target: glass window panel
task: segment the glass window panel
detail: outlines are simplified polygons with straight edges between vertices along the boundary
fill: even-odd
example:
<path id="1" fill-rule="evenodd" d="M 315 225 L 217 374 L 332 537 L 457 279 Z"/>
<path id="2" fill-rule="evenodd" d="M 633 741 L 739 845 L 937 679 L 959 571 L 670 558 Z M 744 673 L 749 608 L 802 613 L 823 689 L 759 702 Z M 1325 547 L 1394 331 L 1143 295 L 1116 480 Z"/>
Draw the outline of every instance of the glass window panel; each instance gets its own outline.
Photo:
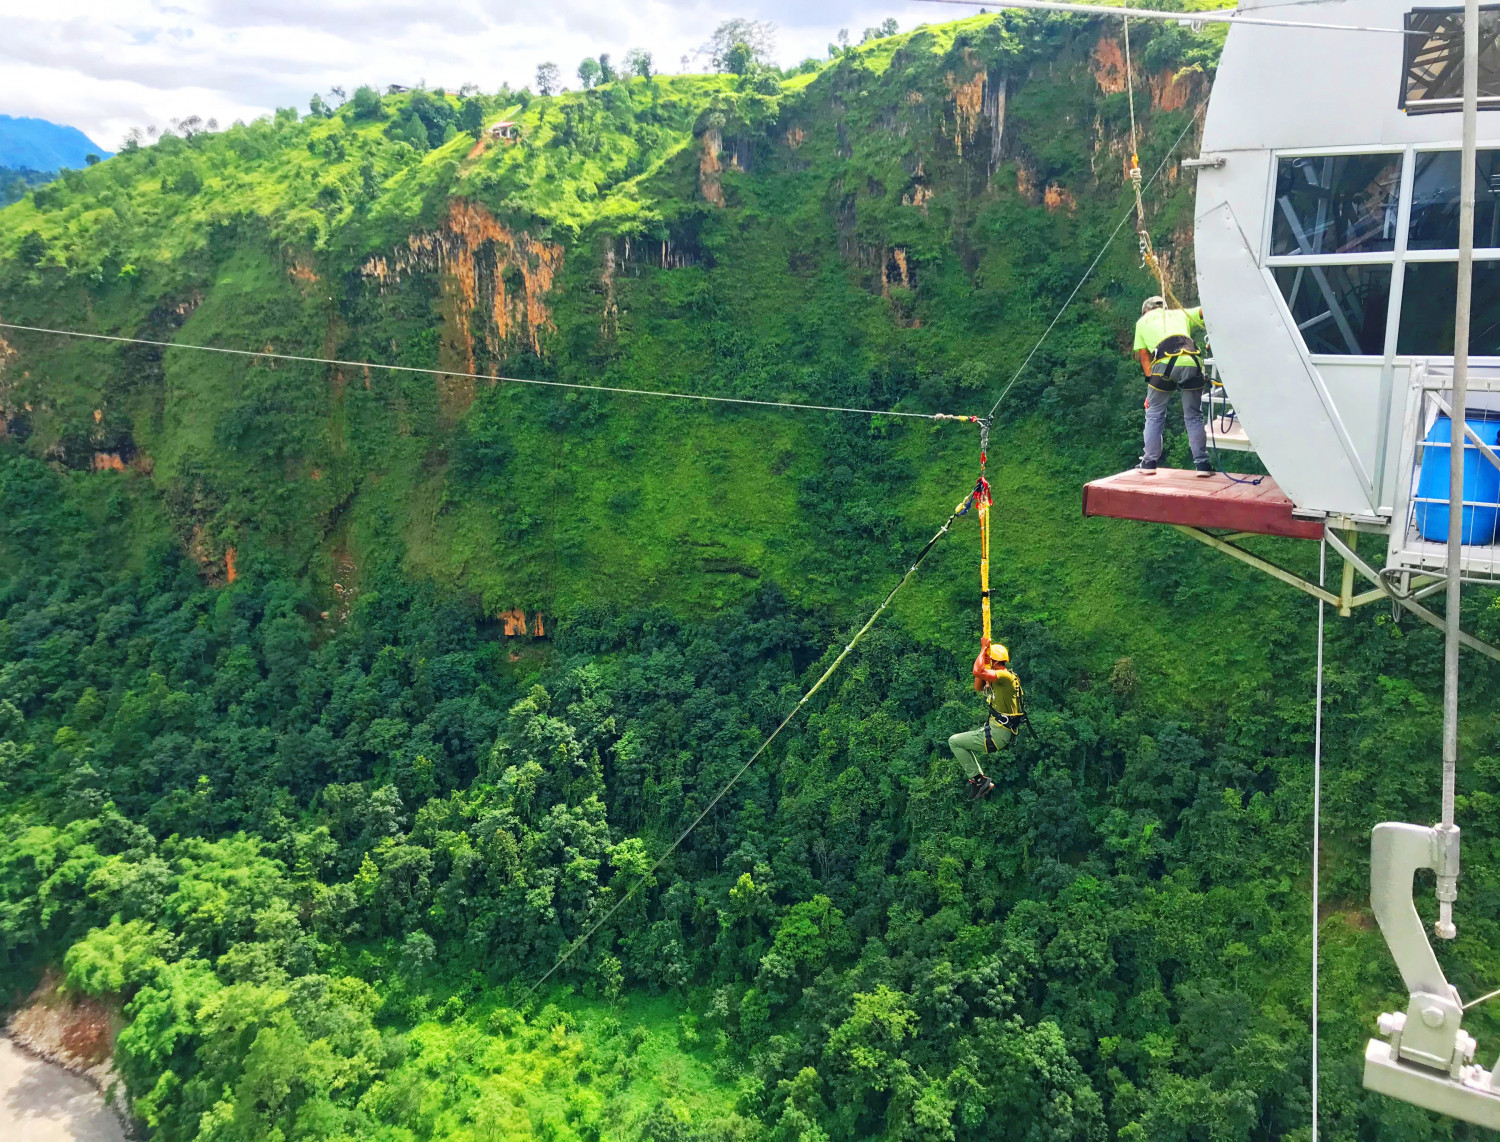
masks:
<path id="1" fill-rule="evenodd" d="M 1453 353 L 1454 311 L 1457 276 L 1456 262 L 1407 264 L 1405 272 L 1397 350 L 1400 354 L 1445 356 Z M 1475 355 L 1500 356 L 1500 261 L 1479 261 L 1474 263 L 1471 321 L 1470 352 Z"/>
<path id="2" fill-rule="evenodd" d="M 1275 255 L 1320 254 L 1389 251 L 1394 248 L 1402 156 L 1394 154 L 1285 157 L 1279 160 L 1270 254 Z"/>
<path id="3" fill-rule="evenodd" d="M 1415 8 L 1405 15 L 1405 25 L 1410 34 L 1404 37 L 1404 81 L 1399 105 L 1410 114 L 1461 110 L 1463 70 L 1462 8 Z M 1481 107 L 1500 105 L 1500 6 L 1482 5 L 1480 11 L 1479 97 Z"/>
<path id="4" fill-rule="evenodd" d="M 1461 160 L 1458 151 L 1418 153 L 1416 157 L 1408 245 L 1411 250 L 1457 249 Z M 1479 247 L 1500 247 L 1500 151 L 1487 150 L 1478 152 L 1476 164 L 1475 244 Z"/>
<path id="5" fill-rule="evenodd" d="M 1383 355 L 1392 270 L 1389 265 L 1278 266 L 1274 271 L 1275 278 L 1311 354 Z"/>

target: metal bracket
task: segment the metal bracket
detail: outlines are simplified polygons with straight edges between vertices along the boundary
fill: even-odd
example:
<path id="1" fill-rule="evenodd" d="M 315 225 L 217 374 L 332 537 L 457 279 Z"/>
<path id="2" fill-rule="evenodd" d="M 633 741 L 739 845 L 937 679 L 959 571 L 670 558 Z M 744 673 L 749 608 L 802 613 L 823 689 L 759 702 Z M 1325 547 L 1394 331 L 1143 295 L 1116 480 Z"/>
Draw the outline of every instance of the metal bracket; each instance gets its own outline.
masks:
<path id="1" fill-rule="evenodd" d="M 1181 160 L 1180 167 L 1187 169 L 1222 169 L 1226 164 L 1226 156 L 1188 158 Z"/>
<path id="2" fill-rule="evenodd" d="M 1171 524 L 1174 529 L 1190 537 L 1270 575 L 1331 605 L 1342 606 L 1341 597 L 1323 587 L 1254 554 L 1222 537 L 1189 525 Z M 1350 600 L 1350 605 L 1359 605 L 1368 600 L 1363 595 Z"/>
<path id="3" fill-rule="evenodd" d="M 1415 596 L 1405 597 L 1393 593 L 1381 576 L 1371 568 L 1340 540 L 1334 531 L 1327 530 L 1326 541 L 1363 576 L 1373 582 L 1394 602 L 1439 629 L 1445 629 L 1445 622 L 1441 617 L 1416 602 Z M 1478 639 L 1466 632 L 1459 631 L 1459 639 L 1462 644 L 1500 662 L 1500 649 Z"/>
<path id="4" fill-rule="evenodd" d="M 1429 943 L 1413 897 L 1413 876 L 1418 869 L 1432 869 L 1441 882 L 1455 880 L 1459 870 L 1459 831 L 1453 826 L 1430 827 L 1389 822 L 1376 825 L 1371 834 L 1371 907 L 1410 997 L 1406 1013 L 1382 1013 L 1376 1026 L 1383 1037 L 1367 1041 L 1363 1084 L 1366 1088 L 1492 1129 L 1500 1129 L 1500 1094 L 1493 1075 L 1473 1063 L 1476 1041 L 1461 1027 L 1463 1008 L 1458 992 L 1448 983 Z"/>

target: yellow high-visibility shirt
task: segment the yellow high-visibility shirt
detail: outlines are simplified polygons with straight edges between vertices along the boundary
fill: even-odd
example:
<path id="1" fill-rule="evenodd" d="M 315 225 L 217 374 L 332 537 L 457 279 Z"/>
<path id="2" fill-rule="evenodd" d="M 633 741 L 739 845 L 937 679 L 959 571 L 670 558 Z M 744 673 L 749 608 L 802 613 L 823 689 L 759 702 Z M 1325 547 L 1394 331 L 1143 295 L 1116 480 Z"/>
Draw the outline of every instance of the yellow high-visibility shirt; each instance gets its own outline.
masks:
<path id="1" fill-rule="evenodd" d="M 1160 308 L 1151 310 L 1141 316 L 1136 324 L 1133 349 L 1137 351 L 1144 349 L 1154 356 L 1158 345 L 1169 336 L 1187 336 L 1198 340 L 1197 334 L 1205 329 L 1200 306 L 1189 309 L 1176 309 Z"/>

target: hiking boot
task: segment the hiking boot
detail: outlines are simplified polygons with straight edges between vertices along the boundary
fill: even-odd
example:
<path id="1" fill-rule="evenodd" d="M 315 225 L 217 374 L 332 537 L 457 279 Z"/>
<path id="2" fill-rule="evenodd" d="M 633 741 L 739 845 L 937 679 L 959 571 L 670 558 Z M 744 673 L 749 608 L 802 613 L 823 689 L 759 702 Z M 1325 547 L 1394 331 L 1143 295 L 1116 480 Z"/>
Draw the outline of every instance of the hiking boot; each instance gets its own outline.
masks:
<path id="1" fill-rule="evenodd" d="M 987 797 L 994 787 L 993 781 L 986 776 L 982 774 L 968 780 L 968 784 L 971 794 L 971 799 L 980 800 Z"/>
<path id="2" fill-rule="evenodd" d="M 1195 462 L 1196 475 L 1200 478 L 1209 478 L 1213 476 L 1215 472 L 1211 462 L 1207 460 Z"/>
<path id="3" fill-rule="evenodd" d="M 1158 461 L 1154 460 L 1149 460 L 1143 457 L 1139 460 L 1137 469 L 1140 474 L 1145 475 L 1153 475 L 1157 472 Z"/>

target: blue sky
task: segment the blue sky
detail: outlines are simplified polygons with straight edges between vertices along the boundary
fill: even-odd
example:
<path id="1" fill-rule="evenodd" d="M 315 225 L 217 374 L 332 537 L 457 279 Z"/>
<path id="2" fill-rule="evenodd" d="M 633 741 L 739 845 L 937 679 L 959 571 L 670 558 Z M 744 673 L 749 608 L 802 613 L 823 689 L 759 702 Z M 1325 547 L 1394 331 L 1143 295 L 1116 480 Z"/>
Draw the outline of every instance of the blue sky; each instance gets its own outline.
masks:
<path id="1" fill-rule="evenodd" d="M 650 49 L 662 71 L 703 68 L 696 54 L 719 22 L 734 15 L 777 24 L 777 56 L 784 65 L 825 51 L 841 27 L 858 40 L 864 28 L 894 16 L 903 29 L 966 15 L 965 8 L 880 0 L 868 9 L 849 0 L 750 0 L 731 9 L 692 0 L 555 0 L 542 4 L 499 4 L 489 0 L 179 0 L 0 0 L 0 112 L 77 125 L 105 148 L 116 149 L 126 130 L 193 114 L 227 123 L 293 104 L 304 111 L 310 94 L 367 82 L 456 87 L 471 81 L 486 89 L 530 82 L 538 62 L 555 61 L 570 80 L 580 59 L 606 50 L 619 60 L 630 47 Z"/>

